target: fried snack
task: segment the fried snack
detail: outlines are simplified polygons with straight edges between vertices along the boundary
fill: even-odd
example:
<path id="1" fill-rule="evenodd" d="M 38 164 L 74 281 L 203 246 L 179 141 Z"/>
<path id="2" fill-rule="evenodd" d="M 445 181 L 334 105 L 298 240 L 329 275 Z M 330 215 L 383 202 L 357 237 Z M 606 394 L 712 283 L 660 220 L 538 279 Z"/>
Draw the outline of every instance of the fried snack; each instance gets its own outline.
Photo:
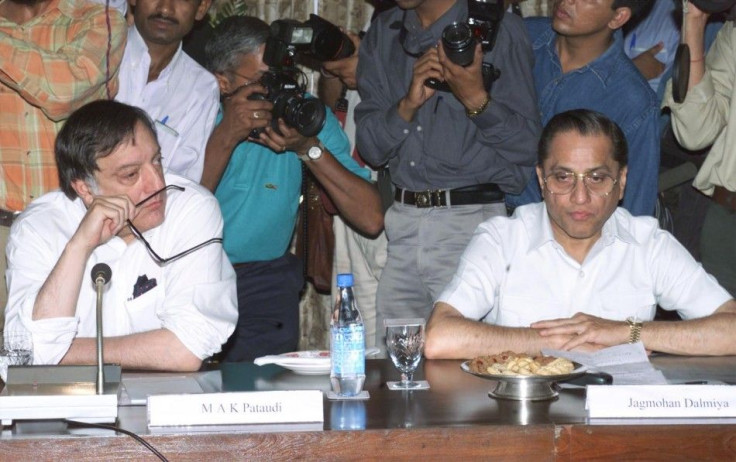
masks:
<path id="1" fill-rule="evenodd" d="M 537 375 L 547 376 L 568 374 L 572 372 L 574 367 L 573 363 L 567 359 L 544 356 L 530 356 L 526 354 L 519 354 L 507 351 L 496 355 L 479 356 L 473 359 L 469 362 L 469 367 L 472 372 L 481 374 L 502 375 L 522 375 L 526 376 Z"/>

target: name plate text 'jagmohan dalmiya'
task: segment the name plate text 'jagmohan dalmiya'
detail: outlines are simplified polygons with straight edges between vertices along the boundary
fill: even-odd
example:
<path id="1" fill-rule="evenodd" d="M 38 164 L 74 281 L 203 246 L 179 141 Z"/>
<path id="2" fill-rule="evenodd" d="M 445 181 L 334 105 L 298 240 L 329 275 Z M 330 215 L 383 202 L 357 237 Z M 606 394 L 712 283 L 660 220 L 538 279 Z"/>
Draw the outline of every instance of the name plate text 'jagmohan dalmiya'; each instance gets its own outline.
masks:
<path id="1" fill-rule="evenodd" d="M 278 391 L 244 392 L 173 395 L 155 395 L 147 398 L 148 426 L 188 426 L 199 425 L 305 423 L 323 422 L 323 396 L 320 390 L 299 390 L 295 391 Z"/>
<path id="2" fill-rule="evenodd" d="M 661 418 L 684 417 L 736 417 L 736 388 L 728 385 L 607 385 L 588 385 L 587 390 L 586 408 L 590 418 Z"/>

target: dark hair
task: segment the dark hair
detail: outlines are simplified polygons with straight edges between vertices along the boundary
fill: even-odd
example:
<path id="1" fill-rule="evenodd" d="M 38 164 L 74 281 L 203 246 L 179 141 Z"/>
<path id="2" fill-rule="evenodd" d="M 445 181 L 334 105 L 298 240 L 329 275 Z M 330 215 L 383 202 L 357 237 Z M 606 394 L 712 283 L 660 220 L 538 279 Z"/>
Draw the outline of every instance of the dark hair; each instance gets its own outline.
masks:
<path id="1" fill-rule="evenodd" d="M 259 47 L 266 42 L 270 34 L 270 28 L 267 23 L 256 17 L 250 16 L 232 16 L 223 20 L 213 31 L 205 46 L 205 66 L 211 73 L 225 73 L 233 70 L 239 66 L 242 56 L 257 52 Z"/>
<path id="2" fill-rule="evenodd" d="M 626 167 L 628 159 L 628 149 L 625 135 L 618 125 L 606 116 L 598 112 L 586 109 L 574 109 L 557 114 L 547 123 L 542 132 L 538 146 L 538 161 L 541 166 L 549 155 L 549 147 L 556 135 L 574 131 L 584 136 L 602 135 L 607 137 L 612 143 L 614 161 L 618 163 L 620 168 Z"/>
<path id="3" fill-rule="evenodd" d="M 97 100 L 83 106 L 71 114 L 58 134 L 55 143 L 55 155 L 58 171 L 60 188 L 68 198 L 74 199 L 78 196 L 72 186 L 74 180 L 86 180 L 93 178 L 94 172 L 98 171 L 97 159 L 108 156 L 121 144 L 134 140 L 135 128 L 139 122 L 156 137 L 156 132 L 152 121 L 145 111 L 139 108 L 111 100 Z"/>
<path id="4" fill-rule="evenodd" d="M 653 2 L 652 0 L 614 0 L 612 5 L 612 9 L 615 10 L 618 8 L 626 7 L 631 10 L 631 17 L 630 21 L 636 19 L 644 10 L 646 8 L 650 7 Z"/>

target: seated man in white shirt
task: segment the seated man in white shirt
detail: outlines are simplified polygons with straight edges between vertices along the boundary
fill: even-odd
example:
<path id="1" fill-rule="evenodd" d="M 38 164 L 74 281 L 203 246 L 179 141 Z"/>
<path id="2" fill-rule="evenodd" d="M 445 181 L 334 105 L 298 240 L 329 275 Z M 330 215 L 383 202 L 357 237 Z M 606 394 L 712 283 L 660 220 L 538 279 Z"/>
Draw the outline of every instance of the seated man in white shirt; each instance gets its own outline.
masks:
<path id="1" fill-rule="evenodd" d="M 119 73 L 119 90 L 115 100 L 143 108 L 154 121 L 163 157 L 163 165 L 166 170 L 199 182 L 203 171 L 205 146 L 212 132 L 219 104 L 219 89 L 214 76 L 196 62 L 182 50 L 182 39 L 191 31 L 196 20 L 203 20 L 212 0 L 131 0 L 134 22 L 129 28 L 127 41 Z"/>
<path id="2" fill-rule="evenodd" d="M 73 113 L 57 136 L 55 147 L 61 190 L 49 193 L 34 201 L 13 224 L 7 249 L 9 300 L 6 310 L 6 330 L 25 329 L 33 335 L 33 364 L 96 364 L 96 292 L 89 270 L 102 261 L 112 268 L 112 277 L 104 292 L 104 362 L 120 364 L 123 368 L 196 371 L 204 359 L 219 351 L 234 329 L 237 318 L 234 271 L 221 246 L 223 220 L 215 198 L 201 186 L 174 174 L 164 175 L 153 123 L 142 109 L 112 101 L 102 100 L 87 104 Z"/>
<path id="3" fill-rule="evenodd" d="M 437 300 L 427 327 L 426 358 L 467 358 L 510 351 L 537 355 L 543 348 L 591 350 L 641 340 L 647 350 L 677 354 L 700 355 L 725 355 L 736 354 L 736 302 L 668 232 L 659 229 L 655 218 L 633 216 L 617 205 L 624 193 L 627 174 L 627 149 L 624 135 L 618 126 L 603 115 L 589 110 L 573 110 L 553 116 L 540 137 L 537 176 L 545 201 L 517 208 L 512 217 L 495 217 L 480 225 L 462 258 L 454 278 Z M 676 310 L 684 322 L 653 321 L 657 304 L 667 310 Z"/>

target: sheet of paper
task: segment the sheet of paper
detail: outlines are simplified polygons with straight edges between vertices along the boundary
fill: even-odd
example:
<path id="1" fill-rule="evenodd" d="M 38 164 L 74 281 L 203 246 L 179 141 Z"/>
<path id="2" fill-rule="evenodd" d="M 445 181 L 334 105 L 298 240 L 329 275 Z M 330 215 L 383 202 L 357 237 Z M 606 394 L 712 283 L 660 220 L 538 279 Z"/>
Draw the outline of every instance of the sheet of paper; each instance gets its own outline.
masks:
<path id="1" fill-rule="evenodd" d="M 591 369 L 608 373 L 613 375 L 613 385 L 646 385 L 667 384 L 667 380 L 662 373 L 653 367 L 644 348 L 643 343 L 639 342 L 633 344 L 624 344 L 602 349 L 592 353 L 544 349 L 542 353 L 546 355 L 566 358 L 584 365 Z"/>

